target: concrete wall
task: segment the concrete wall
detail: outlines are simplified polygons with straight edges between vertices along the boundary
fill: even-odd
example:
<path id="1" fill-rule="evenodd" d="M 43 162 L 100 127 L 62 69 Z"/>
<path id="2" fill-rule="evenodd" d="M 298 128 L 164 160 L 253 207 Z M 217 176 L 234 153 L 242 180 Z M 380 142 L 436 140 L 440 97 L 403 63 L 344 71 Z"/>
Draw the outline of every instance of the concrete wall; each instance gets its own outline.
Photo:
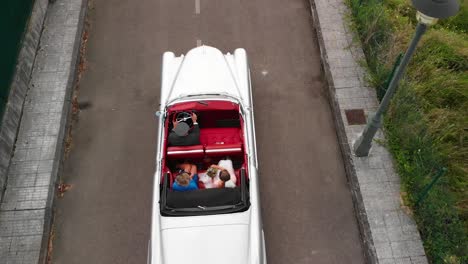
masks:
<path id="1" fill-rule="evenodd" d="M 24 101 L 28 92 L 32 73 L 33 66 L 41 34 L 48 5 L 48 0 L 35 0 L 32 10 L 31 16 L 23 38 L 20 51 L 17 59 L 17 63 L 14 75 L 11 82 L 10 91 L 2 122 L 0 126 L 0 197 L 2 197 L 6 183 L 7 174 L 19 127 L 23 109 Z"/>

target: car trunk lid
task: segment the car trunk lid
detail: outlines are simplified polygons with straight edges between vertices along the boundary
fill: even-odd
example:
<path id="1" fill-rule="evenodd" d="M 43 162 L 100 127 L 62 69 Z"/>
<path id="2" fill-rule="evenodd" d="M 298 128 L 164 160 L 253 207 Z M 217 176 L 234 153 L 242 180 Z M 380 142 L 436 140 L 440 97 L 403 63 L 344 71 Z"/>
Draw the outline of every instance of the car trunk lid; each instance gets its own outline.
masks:
<path id="1" fill-rule="evenodd" d="M 164 255 L 164 263 L 169 264 L 184 264 L 188 263 L 195 264 L 216 264 L 220 263 L 229 264 L 241 264 L 248 263 L 248 225 L 240 224 L 229 224 L 225 225 L 201 226 L 165 229 L 162 233 L 162 244 Z"/>

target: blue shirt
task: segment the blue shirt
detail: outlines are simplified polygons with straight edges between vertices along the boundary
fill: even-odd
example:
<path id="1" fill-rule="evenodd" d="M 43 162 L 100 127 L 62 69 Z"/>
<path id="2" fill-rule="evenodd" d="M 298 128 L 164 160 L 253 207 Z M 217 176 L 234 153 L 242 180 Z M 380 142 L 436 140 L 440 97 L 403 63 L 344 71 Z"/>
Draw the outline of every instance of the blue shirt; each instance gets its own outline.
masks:
<path id="1" fill-rule="evenodd" d="M 198 184 L 197 186 L 198 180 L 198 174 L 194 174 L 192 178 L 187 186 L 182 186 L 180 185 L 176 182 L 174 182 L 172 187 L 174 191 L 179 191 L 181 192 L 185 191 L 189 191 L 198 189 Z"/>

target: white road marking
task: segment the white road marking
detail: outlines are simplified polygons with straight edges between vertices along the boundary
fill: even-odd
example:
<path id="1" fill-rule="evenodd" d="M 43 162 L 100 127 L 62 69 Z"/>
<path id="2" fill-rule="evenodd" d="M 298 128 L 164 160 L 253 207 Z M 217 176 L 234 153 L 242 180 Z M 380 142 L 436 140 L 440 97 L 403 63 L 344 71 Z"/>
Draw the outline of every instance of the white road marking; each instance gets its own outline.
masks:
<path id="1" fill-rule="evenodd" d="M 195 0 L 195 14 L 200 14 L 200 0 Z"/>
<path id="2" fill-rule="evenodd" d="M 266 70 L 264 70 L 261 72 L 263 76 L 266 76 L 268 73 L 268 71 Z"/>
<path id="3" fill-rule="evenodd" d="M 197 42 L 197 46 L 201 46 L 202 45 L 202 41 L 199 39 L 197 39 L 196 44 Z"/>

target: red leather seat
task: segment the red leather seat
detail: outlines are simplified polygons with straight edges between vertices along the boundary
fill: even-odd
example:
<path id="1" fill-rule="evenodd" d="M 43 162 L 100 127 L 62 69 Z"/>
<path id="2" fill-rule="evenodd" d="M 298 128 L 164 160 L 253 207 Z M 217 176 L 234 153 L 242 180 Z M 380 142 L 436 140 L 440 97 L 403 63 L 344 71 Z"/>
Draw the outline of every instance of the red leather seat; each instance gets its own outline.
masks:
<path id="1" fill-rule="evenodd" d="M 202 145 L 195 145 L 193 146 L 172 146 L 167 148 L 167 157 L 174 158 L 200 158 L 204 157 L 204 149 Z"/>
<path id="2" fill-rule="evenodd" d="M 229 144 L 242 143 L 241 134 L 241 128 L 204 128 L 200 130 L 200 140 L 201 144 L 206 146 L 216 144 Z"/>
<path id="3" fill-rule="evenodd" d="M 205 154 L 208 156 L 217 156 L 238 155 L 242 155 L 242 147 L 241 128 L 206 128 L 200 130 L 200 139 L 201 143 L 205 146 Z"/>

